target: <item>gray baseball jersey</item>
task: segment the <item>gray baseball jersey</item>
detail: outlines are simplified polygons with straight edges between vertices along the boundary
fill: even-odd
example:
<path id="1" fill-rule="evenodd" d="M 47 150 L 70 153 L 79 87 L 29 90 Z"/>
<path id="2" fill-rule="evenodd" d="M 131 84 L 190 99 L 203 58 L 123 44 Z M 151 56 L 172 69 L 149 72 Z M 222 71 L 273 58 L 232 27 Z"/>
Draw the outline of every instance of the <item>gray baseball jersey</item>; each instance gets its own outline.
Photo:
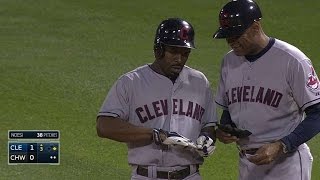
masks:
<path id="1" fill-rule="evenodd" d="M 133 125 L 152 128 L 161 128 L 165 130 L 177 132 L 194 141 L 196 140 L 202 128 L 209 126 L 213 126 L 217 120 L 215 110 L 215 105 L 209 83 L 203 73 L 189 67 L 185 66 L 181 72 L 175 83 L 166 77 L 155 72 L 148 65 L 144 65 L 120 77 L 113 86 L 109 92 L 102 106 L 98 115 L 117 117 L 126 120 Z M 158 146 L 153 143 L 142 147 L 131 143 L 128 146 L 128 158 L 129 164 L 168 166 L 198 164 L 204 161 L 194 150 L 180 148 L 179 146 L 173 147 L 167 150 L 161 150 Z"/>
<path id="2" fill-rule="evenodd" d="M 260 57 L 256 61 L 250 62 L 242 56 L 236 56 L 231 50 L 224 58 L 222 64 L 220 82 L 217 92 L 216 103 L 229 111 L 233 122 L 240 128 L 250 130 L 253 134 L 248 138 L 240 140 L 239 144 L 243 149 L 252 148 L 257 148 L 264 144 L 278 140 L 286 136 L 294 130 L 303 119 L 303 111 L 309 106 L 320 102 L 320 87 L 318 78 L 311 62 L 308 57 L 295 47 L 285 42 L 275 39 L 274 45 Z"/>

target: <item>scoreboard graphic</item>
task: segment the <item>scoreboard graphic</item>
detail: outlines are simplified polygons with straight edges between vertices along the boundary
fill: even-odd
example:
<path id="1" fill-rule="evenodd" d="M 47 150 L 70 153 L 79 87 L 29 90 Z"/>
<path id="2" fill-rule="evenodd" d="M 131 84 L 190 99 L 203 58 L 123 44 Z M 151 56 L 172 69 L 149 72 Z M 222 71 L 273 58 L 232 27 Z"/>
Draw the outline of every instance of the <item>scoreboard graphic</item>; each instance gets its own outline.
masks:
<path id="1" fill-rule="evenodd" d="M 60 165 L 60 134 L 59 130 L 8 130 L 8 165 L 29 164 L 39 164 Z"/>

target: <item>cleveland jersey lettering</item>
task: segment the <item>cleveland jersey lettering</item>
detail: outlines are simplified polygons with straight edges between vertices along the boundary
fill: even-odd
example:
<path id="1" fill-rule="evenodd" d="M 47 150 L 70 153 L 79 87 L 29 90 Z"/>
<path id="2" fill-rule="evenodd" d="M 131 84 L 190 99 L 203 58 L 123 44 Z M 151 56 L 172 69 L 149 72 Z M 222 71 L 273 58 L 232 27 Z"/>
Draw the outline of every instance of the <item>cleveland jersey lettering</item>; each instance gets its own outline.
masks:
<path id="1" fill-rule="evenodd" d="M 245 86 L 241 87 L 236 87 L 226 91 L 226 96 L 228 103 L 228 105 L 239 102 L 247 102 L 260 103 L 277 108 L 278 107 L 280 102 L 283 95 L 282 93 L 268 88 L 252 86 Z"/>
<path id="2" fill-rule="evenodd" d="M 136 109 L 135 111 L 140 120 L 141 123 L 144 123 L 149 120 L 153 120 L 154 118 L 159 117 L 164 115 L 168 115 L 168 101 L 166 98 L 165 100 L 161 100 L 155 101 L 148 105 L 147 104 L 137 108 Z M 191 101 L 187 101 L 184 106 L 184 101 L 186 101 L 187 100 L 179 99 L 172 99 L 172 114 L 176 114 L 190 117 L 195 120 L 201 121 L 203 115 L 205 111 L 203 107 L 198 104 Z"/>

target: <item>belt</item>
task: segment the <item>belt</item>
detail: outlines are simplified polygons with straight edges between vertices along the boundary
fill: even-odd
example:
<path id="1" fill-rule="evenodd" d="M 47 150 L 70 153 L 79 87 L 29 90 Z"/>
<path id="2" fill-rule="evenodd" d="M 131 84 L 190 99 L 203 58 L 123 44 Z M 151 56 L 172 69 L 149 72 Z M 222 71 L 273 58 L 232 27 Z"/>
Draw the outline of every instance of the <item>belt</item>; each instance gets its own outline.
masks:
<path id="1" fill-rule="evenodd" d="M 180 170 L 170 171 L 157 171 L 157 178 L 162 179 L 183 179 L 190 175 L 190 166 L 189 166 L 185 168 Z M 148 177 L 148 169 L 149 168 L 138 165 L 137 170 L 137 174 L 143 176 Z M 199 171 L 199 167 L 197 164 L 196 171 L 197 172 Z"/>
<path id="2" fill-rule="evenodd" d="M 253 155 L 257 152 L 259 148 L 254 148 L 250 149 L 240 150 L 240 153 L 243 155 L 248 154 Z"/>

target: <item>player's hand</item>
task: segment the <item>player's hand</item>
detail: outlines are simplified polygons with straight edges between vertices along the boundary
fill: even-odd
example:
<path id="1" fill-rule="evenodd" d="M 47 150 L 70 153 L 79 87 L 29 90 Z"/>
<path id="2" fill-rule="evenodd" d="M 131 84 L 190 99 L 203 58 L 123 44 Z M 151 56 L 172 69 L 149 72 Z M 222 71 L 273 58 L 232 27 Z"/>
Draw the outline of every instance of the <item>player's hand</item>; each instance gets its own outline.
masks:
<path id="1" fill-rule="evenodd" d="M 216 136 L 220 142 L 221 142 L 225 144 L 227 144 L 235 142 L 239 140 L 240 139 L 235 136 L 232 136 L 232 135 L 225 132 L 219 129 L 216 129 Z"/>
<path id="2" fill-rule="evenodd" d="M 248 158 L 249 161 L 257 165 L 261 165 L 268 164 L 272 162 L 277 158 L 283 153 L 282 146 L 281 142 L 277 141 L 277 142 L 266 144 L 260 147 L 258 151 L 252 156 Z"/>
<path id="3" fill-rule="evenodd" d="M 231 124 L 217 124 L 219 130 L 221 130 L 226 133 L 230 134 L 232 136 L 236 136 L 238 138 L 246 138 L 252 134 L 252 132 L 250 132 L 250 131 L 237 128 L 234 124 L 234 126 Z"/>
<path id="4" fill-rule="evenodd" d="M 212 154 L 215 150 L 215 148 L 216 148 L 214 143 L 215 143 L 213 139 L 212 139 L 208 136 L 204 135 L 200 135 L 196 141 L 197 151 L 198 152 L 200 156 L 205 157 L 206 157 Z"/>

